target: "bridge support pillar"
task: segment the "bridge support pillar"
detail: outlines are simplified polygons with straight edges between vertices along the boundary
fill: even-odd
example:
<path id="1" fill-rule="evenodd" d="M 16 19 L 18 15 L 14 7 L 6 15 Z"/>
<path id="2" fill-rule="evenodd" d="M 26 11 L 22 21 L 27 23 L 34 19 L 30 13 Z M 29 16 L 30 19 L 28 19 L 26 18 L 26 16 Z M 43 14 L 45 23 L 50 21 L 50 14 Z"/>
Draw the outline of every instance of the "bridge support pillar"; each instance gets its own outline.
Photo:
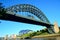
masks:
<path id="1" fill-rule="evenodd" d="M 59 32 L 59 28 L 56 22 L 55 21 L 54 26 L 50 26 L 48 29 L 48 32 L 51 33 L 58 33 Z"/>
<path id="2" fill-rule="evenodd" d="M 59 28 L 57 22 L 54 22 L 53 32 L 54 31 L 56 33 L 58 33 L 59 32 Z"/>

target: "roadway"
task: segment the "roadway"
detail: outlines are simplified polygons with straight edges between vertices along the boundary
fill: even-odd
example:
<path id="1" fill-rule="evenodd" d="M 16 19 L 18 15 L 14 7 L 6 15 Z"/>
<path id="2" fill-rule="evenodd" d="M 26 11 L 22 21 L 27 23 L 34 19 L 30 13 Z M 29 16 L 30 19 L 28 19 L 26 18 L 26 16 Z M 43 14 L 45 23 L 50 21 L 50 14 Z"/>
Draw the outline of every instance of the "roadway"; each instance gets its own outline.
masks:
<path id="1" fill-rule="evenodd" d="M 45 26 L 48 28 L 55 25 L 47 23 L 46 23 L 39 21 L 32 19 L 27 18 L 20 16 L 13 15 L 6 13 L 4 14 L 1 16 L 0 15 L 0 20 L 6 20 L 18 22 L 22 22 L 25 23 L 38 25 Z"/>

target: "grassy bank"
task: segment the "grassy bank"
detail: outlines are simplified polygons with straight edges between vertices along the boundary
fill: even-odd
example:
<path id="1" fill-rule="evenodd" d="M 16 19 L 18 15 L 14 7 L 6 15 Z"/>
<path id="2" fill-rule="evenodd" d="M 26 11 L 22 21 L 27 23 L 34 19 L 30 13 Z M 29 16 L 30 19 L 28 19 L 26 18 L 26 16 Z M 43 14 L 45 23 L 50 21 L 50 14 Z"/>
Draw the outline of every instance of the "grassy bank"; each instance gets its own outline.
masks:
<path id="1" fill-rule="evenodd" d="M 22 38 L 34 38 L 37 37 L 35 38 L 46 37 L 56 37 L 60 36 L 60 30 L 59 33 L 55 34 L 50 34 L 47 29 L 43 29 L 41 30 L 30 33 L 24 34 L 19 37 Z M 59 27 L 59 29 L 60 29 L 60 28 Z"/>
<path id="2" fill-rule="evenodd" d="M 54 37 L 60 37 L 60 34 L 50 34 L 46 35 L 42 35 L 31 37 L 34 38 L 43 38 Z"/>

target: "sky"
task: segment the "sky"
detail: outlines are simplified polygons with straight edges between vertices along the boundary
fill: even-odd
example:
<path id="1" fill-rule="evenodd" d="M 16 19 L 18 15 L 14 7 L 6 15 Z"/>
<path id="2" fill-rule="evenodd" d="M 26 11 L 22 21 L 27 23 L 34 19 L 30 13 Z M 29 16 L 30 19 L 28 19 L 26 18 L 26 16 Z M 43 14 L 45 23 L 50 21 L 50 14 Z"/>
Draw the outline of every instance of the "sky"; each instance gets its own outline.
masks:
<path id="1" fill-rule="evenodd" d="M 0 0 L 0 2 L 2 2 L 5 8 L 6 7 L 7 8 L 8 7 L 19 4 L 29 4 L 33 5 L 41 10 L 49 20 L 51 24 L 54 24 L 55 20 L 57 22 L 60 27 L 60 16 L 59 18 L 60 14 L 60 0 Z M 41 26 L 36 25 L 23 23 L 10 21 L 2 20 L 0 20 L 1 21 L 0 26 L 0 36 L 4 36 L 8 34 L 9 35 L 15 34 L 19 34 L 19 31 L 22 30 L 29 29 L 35 31 L 40 30 L 44 28 L 46 28 Z"/>

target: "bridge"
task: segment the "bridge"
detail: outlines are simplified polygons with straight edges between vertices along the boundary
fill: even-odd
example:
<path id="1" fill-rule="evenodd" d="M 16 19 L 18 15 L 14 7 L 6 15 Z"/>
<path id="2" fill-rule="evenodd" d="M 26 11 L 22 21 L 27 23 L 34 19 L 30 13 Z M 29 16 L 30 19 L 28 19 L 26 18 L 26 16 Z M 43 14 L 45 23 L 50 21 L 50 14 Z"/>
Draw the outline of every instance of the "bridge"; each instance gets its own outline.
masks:
<path id="1" fill-rule="evenodd" d="M 47 27 L 49 32 L 51 33 L 55 33 L 54 29 L 51 29 L 55 26 L 52 24 L 50 24 L 49 20 L 47 18 L 43 13 L 41 10 L 36 7 L 29 4 L 19 4 L 17 5 L 12 6 L 8 8 L 6 8 L 6 10 L 7 12 L 3 14 L 0 14 L 3 16 L 0 16 L 0 20 L 7 20 L 19 22 L 27 23 L 32 24 L 39 25 Z M 18 13 L 18 12 L 23 12 L 19 14 Z M 40 20 L 35 19 L 38 18 Z M 24 11 L 25 15 L 23 13 Z M 25 13 L 26 12 L 28 13 Z"/>

